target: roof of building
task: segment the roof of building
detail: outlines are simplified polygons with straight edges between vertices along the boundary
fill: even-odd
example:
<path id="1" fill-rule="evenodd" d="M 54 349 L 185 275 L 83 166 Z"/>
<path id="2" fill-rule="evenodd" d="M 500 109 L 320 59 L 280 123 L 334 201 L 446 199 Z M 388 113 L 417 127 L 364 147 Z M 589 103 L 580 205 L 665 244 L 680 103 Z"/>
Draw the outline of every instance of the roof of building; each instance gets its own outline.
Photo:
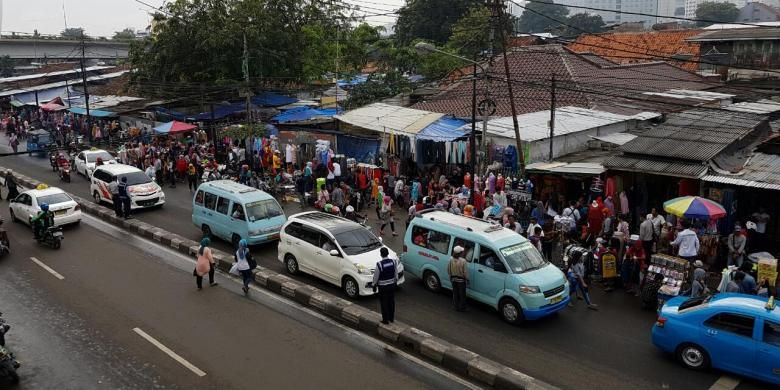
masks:
<path id="1" fill-rule="evenodd" d="M 654 101 L 648 97 L 637 96 L 637 92 L 654 91 L 658 92 L 673 89 L 701 90 L 713 86 L 697 75 L 663 62 L 606 66 L 592 60 L 592 55 L 579 54 L 559 45 L 542 45 L 514 49 L 507 54 L 513 86 L 517 114 L 531 113 L 549 109 L 551 81 L 554 74 L 556 81 L 556 105 L 561 106 L 573 106 L 605 110 L 619 100 L 642 101 Z M 470 117 L 471 111 L 472 84 L 470 79 L 461 79 L 453 85 L 449 85 L 440 93 L 412 106 L 413 108 L 449 114 L 459 117 Z M 487 69 L 488 85 L 483 77 L 478 77 L 477 88 L 479 98 L 483 98 L 485 90 L 498 107 L 494 116 L 511 116 L 511 110 L 505 80 L 503 57 L 499 55 Z M 644 107 L 630 112 L 652 111 Z"/>
<path id="2" fill-rule="evenodd" d="M 22 81 L 32 80 L 40 78 L 44 78 L 57 76 L 72 75 L 82 72 L 80 69 L 69 69 L 71 70 L 51 71 L 53 72 L 31 74 L 11 77 L 0 78 L 0 84 L 10 83 Z M 103 70 L 114 68 L 114 66 L 94 66 L 85 68 L 85 72 L 89 72 Z"/>
<path id="3" fill-rule="evenodd" d="M 637 135 L 630 133 L 615 133 L 601 136 L 595 136 L 591 138 L 611 144 L 618 145 L 623 145 L 637 138 Z"/>
<path id="4" fill-rule="evenodd" d="M 707 175 L 701 178 L 702 181 L 714 182 L 733 185 L 765 189 L 780 190 L 780 155 L 755 152 L 748 160 L 741 171 L 735 174 L 726 174 L 716 173 Z"/>
<path id="5" fill-rule="evenodd" d="M 682 61 L 669 61 L 674 65 L 689 71 L 697 71 L 699 66 L 698 61 L 700 45 L 685 40 L 702 32 L 702 30 L 696 29 L 682 30 L 645 31 L 637 32 L 609 32 L 597 34 L 583 34 L 566 47 L 576 52 L 591 53 L 600 56 L 614 63 L 625 64 L 664 60 L 679 59 Z"/>
<path id="6" fill-rule="evenodd" d="M 733 24 L 729 23 L 723 24 L 715 24 L 702 28 L 705 30 L 714 30 L 737 29 L 746 28 L 769 27 L 780 27 L 780 21 L 774 21 L 772 22 L 763 22 L 747 23 Z"/>
<path id="7" fill-rule="evenodd" d="M 764 99 L 756 102 L 745 102 L 735 103 L 722 108 L 729 111 L 735 111 L 758 114 L 771 114 L 780 111 L 780 102 L 776 102 L 771 100 Z"/>
<path id="8" fill-rule="evenodd" d="M 0 91 L 0 97 L 19 95 L 23 95 L 36 92 L 34 91 L 43 91 L 51 89 L 66 87 L 68 85 L 78 85 L 84 81 L 80 78 L 70 80 L 46 84 L 25 88 L 4 91 Z M 87 77 L 87 82 L 94 81 L 108 80 L 110 79 L 121 76 L 129 71 L 127 70 L 122 71 Z M 20 97 L 16 96 L 17 100 Z"/>
<path id="9" fill-rule="evenodd" d="M 748 27 L 746 28 L 729 29 L 719 30 L 707 31 L 695 36 L 688 38 L 688 41 L 695 42 L 722 41 L 755 40 L 775 40 L 780 39 L 780 29 L 776 28 L 762 28 Z"/>
<path id="10" fill-rule="evenodd" d="M 382 103 L 375 103 L 363 107 L 348 111 L 342 114 L 333 116 L 340 121 L 358 127 L 379 132 L 386 132 L 394 134 L 416 134 L 420 131 L 438 120 L 445 115 L 442 114 L 415 109 L 389 105 Z"/>

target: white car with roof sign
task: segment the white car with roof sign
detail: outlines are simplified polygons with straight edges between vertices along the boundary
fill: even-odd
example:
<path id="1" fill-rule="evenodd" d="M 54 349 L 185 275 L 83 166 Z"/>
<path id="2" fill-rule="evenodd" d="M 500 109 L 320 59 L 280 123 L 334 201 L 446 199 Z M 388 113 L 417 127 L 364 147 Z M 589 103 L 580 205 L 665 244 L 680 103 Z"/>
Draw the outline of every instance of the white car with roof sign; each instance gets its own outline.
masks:
<path id="1" fill-rule="evenodd" d="M 100 158 L 104 164 L 116 164 L 117 162 L 115 158 L 107 151 L 99 149 L 93 149 L 87 150 L 81 152 L 76 156 L 74 161 L 76 172 L 83 175 L 87 178 L 90 178 L 96 167 L 97 159 Z"/>
<path id="2" fill-rule="evenodd" d="M 91 178 L 90 190 L 96 203 L 104 202 L 113 204 L 109 184 L 114 181 L 119 181 L 123 177 L 127 178 L 128 192 L 131 202 L 131 209 L 135 209 L 162 206 L 165 202 L 165 195 L 161 187 L 142 171 L 135 167 L 122 164 L 112 164 L 108 165 L 103 165 L 96 168 Z"/>
<path id="3" fill-rule="evenodd" d="M 54 213 L 54 220 L 55 226 L 59 226 L 71 224 L 77 224 L 81 221 L 82 213 L 78 204 L 65 192 L 59 188 L 40 185 L 36 189 L 26 190 L 10 201 L 10 213 L 13 221 L 21 221 L 29 225 L 31 219 L 41 211 L 40 204 L 45 203 L 49 204 L 49 210 Z"/>

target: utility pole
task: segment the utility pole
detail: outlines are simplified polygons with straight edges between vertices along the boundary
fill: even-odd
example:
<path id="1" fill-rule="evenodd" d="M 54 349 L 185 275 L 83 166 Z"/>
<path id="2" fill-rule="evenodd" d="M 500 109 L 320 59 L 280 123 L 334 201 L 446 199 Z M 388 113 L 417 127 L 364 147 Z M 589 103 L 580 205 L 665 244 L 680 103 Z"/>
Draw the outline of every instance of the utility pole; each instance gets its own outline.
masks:
<path id="1" fill-rule="evenodd" d="M 491 21 L 490 25 L 489 38 L 488 55 L 487 57 L 489 62 L 488 66 L 483 70 L 484 74 L 482 75 L 485 86 L 485 99 L 488 100 L 489 86 L 489 76 L 487 70 L 493 63 L 495 36 L 495 25 L 491 19 Z M 483 173 L 486 177 L 488 166 L 488 143 L 487 132 L 489 115 L 486 110 L 483 114 L 482 142 L 484 171 Z M 497 8 L 492 8 L 491 18 L 495 20 L 500 20 L 500 15 L 497 11 Z"/>
<path id="2" fill-rule="evenodd" d="M 249 62 L 248 47 L 247 42 L 246 35 L 244 32 L 243 39 L 243 59 L 242 68 L 246 85 L 244 93 L 246 97 L 246 113 L 247 127 L 249 128 L 251 125 L 251 114 L 250 107 L 251 101 L 249 69 Z"/>
<path id="3" fill-rule="evenodd" d="M 469 158 L 471 162 L 471 175 L 476 175 L 476 169 L 477 165 L 476 160 L 476 137 L 475 133 L 476 129 L 476 107 L 477 103 L 476 99 L 477 77 L 477 55 L 475 51 L 474 59 L 472 83 L 472 99 L 471 122 L 471 134 L 469 138 L 470 146 L 470 154 Z M 470 191 L 474 192 L 471 188 Z"/>
<path id="4" fill-rule="evenodd" d="M 69 91 L 69 86 L 67 78 L 67 76 L 65 82 L 67 97 L 67 105 L 70 109 L 71 105 L 71 103 L 70 101 L 71 97 Z"/>
<path id="5" fill-rule="evenodd" d="M 511 75 L 507 55 L 507 43 L 506 34 L 504 28 L 502 14 L 504 14 L 502 0 L 496 0 L 493 4 L 499 17 L 498 18 L 498 29 L 500 33 L 504 67 L 507 84 L 507 91 L 508 91 L 514 130 L 516 139 L 516 146 L 518 150 L 518 154 L 520 173 L 521 178 L 525 176 L 525 159 L 519 128 L 517 117 L 517 112 L 514 99 Z"/>
<path id="6" fill-rule="evenodd" d="M 87 133 L 87 138 L 91 144 L 92 138 L 91 119 L 90 115 L 89 100 L 88 86 L 87 81 L 87 77 L 85 67 L 85 37 L 82 30 L 81 39 L 81 59 L 80 63 L 84 94 L 85 102 L 86 115 Z"/>
<path id="7" fill-rule="evenodd" d="M 555 121 L 556 99 L 556 78 L 554 72 L 551 81 L 551 97 L 550 120 L 549 124 L 550 130 L 549 155 L 549 160 L 553 162 L 554 155 L 553 146 L 553 142 L 555 130 Z"/>

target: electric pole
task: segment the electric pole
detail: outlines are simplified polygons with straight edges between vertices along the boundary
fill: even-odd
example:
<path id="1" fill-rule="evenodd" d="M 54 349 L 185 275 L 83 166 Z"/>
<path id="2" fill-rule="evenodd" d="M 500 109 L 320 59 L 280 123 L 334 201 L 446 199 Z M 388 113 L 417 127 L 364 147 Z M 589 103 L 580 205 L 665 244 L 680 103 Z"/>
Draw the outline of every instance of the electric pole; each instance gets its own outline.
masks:
<path id="1" fill-rule="evenodd" d="M 85 36 L 82 30 L 81 39 L 81 60 L 80 62 L 83 87 L 85 102 L 86 115 L 87 133 L 87 137 L 91 144 L 92 138 L 91 120 L 90 114 L 89 101 L 88 84 L 86 71 L 85 66 Z"/>
<path id="2" fill-rule="evenodd" d="M 250 87 L 249 66 L 249 61 L 248 48 L 246 36 L 244 32 L 243 39 L 243 58 L 242 69 L 246 85 L 244 93 L 246 97 L 246 112 L 247 128 L 250 128 L 251 124 L 251 113 L 250 109 L 251 99 Z"/>
<path id="3" fill-rule="evenodd" d="M 549 155 L 549 160 L 553 162 L 554 156 L 553 145 L 553 141 L 555 130 L 555 121 L 556 99 L 556 78 L 554 72 L 551 81 L 551 97 L 550 120 L 549 124 L 550 130 Z"/>

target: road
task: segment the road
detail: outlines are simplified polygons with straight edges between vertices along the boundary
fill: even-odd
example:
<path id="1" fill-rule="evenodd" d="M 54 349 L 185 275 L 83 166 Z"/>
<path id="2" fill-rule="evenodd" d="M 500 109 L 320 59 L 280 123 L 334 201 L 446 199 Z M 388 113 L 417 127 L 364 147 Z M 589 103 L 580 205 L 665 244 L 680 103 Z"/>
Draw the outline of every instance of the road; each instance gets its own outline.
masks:
<path id="1" fill-rule="evenodd" d="M 586 310 L 583 304 L 549 318 L 515 327 L 503 323 L 492 309 L 471 302 L 469 313 L 452 312 L 447 294 L 433 294 L 425 290 L 418 279 L 409 276 L 402 292 L 397 297 L 397 316 L 400 320 L 562 388 L 593 389 L 640 389 L 677 388 L 708 389 L 724 374 L 717 372 L 692 372 L 681 367 L 671 358 L 659 352 L 650 342 L 650 330 L 655 319 L 654 312 L 641 310 L 638 298 L 619 292 L 605 293 L 597 288 L 592 293 L 593 300 L 601 306 L 598 312 Z M 191 223 L 191 192 L 180 184 L 176 189 L 165 187 L 166 203 L 163 208 L 139 212 L 136 218 L 197 241 L 201 238 L 200 230 Z M 48 167 L 48 159 L 20 156 L 2 159 L 0 165 L 61 187 L 79 196 L 90 198 L 88 181 L 75 175 L 72 183 L 58 183 L 56 176 Z M 251 249 L 261 265 L 281 273 L 285 271 L 276 258 L 276 245 L 263 245 Z M 304 275 L 295 278 L 334 294 L 340 294 L 339 289 Z M 397 238 L 385 233 L 385 243 L 396 251 L 402 250 L 403 230 Z M 378 300 L 371 298 L 358 300 L 361 305 L 378 310 Z M 738 389 L 763 388 L 760 384 L 743 380 Z M 288 215 L 301 210 L 296 204 L 284 205 Z M 216 240 L 215 247 L 232 252 L 229 244 Z"/>
<path id="2" fill-rule="evenodd" d="M 258 289 L 244 296 L 237 281 L 218 274 L 218 286 L 197 290 L 191 273 L 194 266 L 192 260 L 87 216 L 80 226 L 66 229 L 63 247 L 57 251 L 38 245 L 32 240 L 30 230 L 24 225 L 7 223 L 13 252 L 0 260 L 0 305 L 5 317 L 13 326 L 7 341 L 22 362 L 20 389 L 175 389 L 344 388 L 346 383 L 359 388 L 459 389 L 474 387 L 441 371 L 416 363 L 404 354 L 385 349 L 381 343 Z M 178 356 L 178 361 L 161 349 L 167 348 Z M 3 208 L 2 215 L 8 221 L 7 209 Z"/>

